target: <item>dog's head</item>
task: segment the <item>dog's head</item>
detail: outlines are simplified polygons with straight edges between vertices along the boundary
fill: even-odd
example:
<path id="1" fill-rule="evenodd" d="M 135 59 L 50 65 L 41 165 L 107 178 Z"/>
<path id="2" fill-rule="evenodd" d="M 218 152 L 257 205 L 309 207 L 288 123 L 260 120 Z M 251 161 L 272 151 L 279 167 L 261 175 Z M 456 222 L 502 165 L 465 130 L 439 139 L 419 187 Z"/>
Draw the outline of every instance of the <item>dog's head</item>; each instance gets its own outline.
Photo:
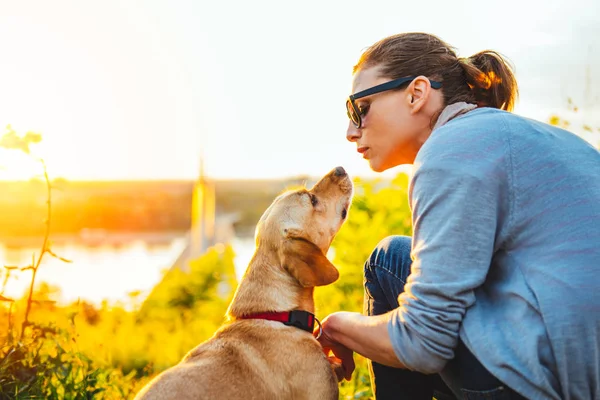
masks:
<path id="1" fill-rule="evenodd" d="M 337 167 L 328 173 L 310 189 L 301 189 L 286 192 L 279 196 L 264 213 L 257 224 L 256 235 L 257 246 L 266 246 L 277 252 L 281 264 L 304 288 L 329 284 L 337 280 L 339 273 L 325 256 L 332 241 L 347 217 L 351 201 L 353 188 L 351 179 L 342 167 Z"/>

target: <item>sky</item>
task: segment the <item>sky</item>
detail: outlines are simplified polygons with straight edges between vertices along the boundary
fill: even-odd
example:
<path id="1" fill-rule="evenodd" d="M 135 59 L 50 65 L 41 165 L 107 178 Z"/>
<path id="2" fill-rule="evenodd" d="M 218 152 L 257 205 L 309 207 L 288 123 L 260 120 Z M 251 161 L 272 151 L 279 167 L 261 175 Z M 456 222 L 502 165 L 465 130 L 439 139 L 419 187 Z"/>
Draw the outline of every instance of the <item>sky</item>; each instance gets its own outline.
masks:
<path id="1" fill-rule="evenodd" d="M 575 122 L 600 125 L 600 0 L 528 0 L 493 2 L 431 0 L 427 2 L 394 1 L 340 1 L 308 0 L 300 2 L 276 1 L 117 1 L 0 1 L 0 135 L 8 124 L 21 135 L 29 131 L 41 133 L 43 142 L 32 147 L 34 154 L 45 159 L 50 176 L 76 180 L 191 179 L 197 177 L 202 154 L 206 173 L 213 178 L 275 178 L 302 175 L 318 176 L 341 164 L 354 176 L 376 176 L 344 136 L 348 122 L 343 104 L 351 89 L 352 68 L 365 48 L 387 35 L 412 31 L 431 32 L 456 47 L 461 57 L 486 49 L 498 50 L 514 63 L 521 94 L 515 113 L 546 122 L 551 114 L 560 114 Z M 0 150 L 0 179 L 29 179 L 40 167 L 17 153 Z M 579 107 L 577 113 L 568 110 L 568 97 Z M 397 168 L 382 174 L 388 177 L 398 172 Z"/>

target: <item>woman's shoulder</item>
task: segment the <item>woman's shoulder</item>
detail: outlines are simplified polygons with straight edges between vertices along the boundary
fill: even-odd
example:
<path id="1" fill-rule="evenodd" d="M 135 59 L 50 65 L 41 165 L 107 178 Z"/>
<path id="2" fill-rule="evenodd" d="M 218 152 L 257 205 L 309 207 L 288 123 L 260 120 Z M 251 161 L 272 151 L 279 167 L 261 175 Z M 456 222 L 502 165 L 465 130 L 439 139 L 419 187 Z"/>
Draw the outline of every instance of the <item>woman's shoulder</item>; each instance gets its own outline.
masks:
<path id="1" fill-rule="evenodd" d="M 519 122 L 525 122 L 524 118 L 503 110 L 487 107 L 480 107 L 458 116 L 432 132 L 432 137 L 446 134 L 447 135 L 461 136 L 478 135 L 482 131 L 491 133 L 504 131 L 507 127 L 508 120 L 519 120 Z"/>
<path id="2" fill-rule="evenodd" d="M 433 131 L 422 147 L 417 156 L 417 160 L 425 161 L 426 159 L 454 158 L 458 160 L 479 159 L 483 155 L 489 156 L 496 152 L 505 152 L 503 145 L 507 139 L 508 131 L 508 123 L 506 118 L 511 118 L 511 114 L 501 110 L 490 108 L 477 108 L 453 119 Z"/>

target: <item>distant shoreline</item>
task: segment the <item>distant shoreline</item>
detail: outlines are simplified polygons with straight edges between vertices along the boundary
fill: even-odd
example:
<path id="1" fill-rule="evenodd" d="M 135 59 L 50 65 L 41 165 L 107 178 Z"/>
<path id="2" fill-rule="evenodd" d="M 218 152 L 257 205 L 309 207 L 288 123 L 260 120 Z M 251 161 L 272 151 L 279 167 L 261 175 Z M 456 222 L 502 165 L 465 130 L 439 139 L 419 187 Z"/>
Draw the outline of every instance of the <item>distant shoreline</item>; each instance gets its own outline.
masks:
<path id="1" fill-rule="evenodd" d="M 110 232 L 98 230 L 96 231 L 83 232 L 79 234 L 70 233 L 68 234 L 51 234 L 50 237 L 52 244 L 62 246 L 70 244 L 77 245 L 94 247 L 99 246 L 122 246 L 137 241 L 141 241 L 151 245 L 167 245 L 174 240 L 184 238 L 189 232 L 180 230 L 174 231 L 136 232 Z M 43 236 L 0 236 L 0 245 L 11 248 L 16 248 L 42 246 Z"/>
<path id="2" fill-rule="evenodd" d="M 110 247 L 127 245 L 139 241 L 151 246 L 170 245 L 174 240 L 185 239 L 190 231 L 176 230 L 171 231 L 139 232 L 132 231 L 126 232 L 91 231 L 80 234 L 51 234 L 50 239 L 53 245 L 63 246 L 68 245 L 74 245 L 91 247 L 110 246 Z M 43 236 L 25 236 L 21 237 L 15 236 L 11 237 L 5 236 L 0 236 L 0 245 L 9 248 L 24 248 L 41 246 L 43 240 Z M 248 239 L 253 237 L 253 235 L 247 234 L 236 234 L 236 237 L 242 239 Z"/>

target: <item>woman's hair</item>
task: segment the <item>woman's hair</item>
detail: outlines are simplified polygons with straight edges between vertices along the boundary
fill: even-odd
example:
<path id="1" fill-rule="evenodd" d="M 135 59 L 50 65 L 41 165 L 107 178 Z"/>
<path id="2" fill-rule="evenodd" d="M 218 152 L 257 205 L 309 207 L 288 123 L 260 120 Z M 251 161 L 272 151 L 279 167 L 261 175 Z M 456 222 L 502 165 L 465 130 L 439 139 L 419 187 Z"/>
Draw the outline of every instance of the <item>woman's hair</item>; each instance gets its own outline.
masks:
<path id="1" fill-rule="evenodd" d="M 442 91 L 445 105 L 460 102 L 473 103 L 483 107 L 490 107 L 512 111 L 518 92 L 517 84 L 512 67 L 506 59 L 495 51 L 485 50 L 467 58 L 458 58 L 454 49 L 436 36 L 424 33 L 403 33 L 384 38 L 366 49 L 354 67 L 353 72 L 375 66 L 379 66 L 383 76 L 393 79 L 409 76 L 424 75 L 431 79 L 443 82 Z"/>

